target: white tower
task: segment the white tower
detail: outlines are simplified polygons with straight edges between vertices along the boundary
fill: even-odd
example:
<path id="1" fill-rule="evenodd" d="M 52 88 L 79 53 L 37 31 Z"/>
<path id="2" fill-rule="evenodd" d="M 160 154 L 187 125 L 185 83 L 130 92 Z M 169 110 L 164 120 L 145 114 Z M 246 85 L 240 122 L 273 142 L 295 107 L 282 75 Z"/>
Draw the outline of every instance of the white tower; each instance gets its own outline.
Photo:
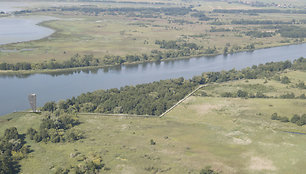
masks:
<path id="1" fill-rule="evenodd" d="M 30 94 L 28 97 L 29 102 L 33 111 L 34 112 L 38 111 L 36 109 L 36 94 Z"/>

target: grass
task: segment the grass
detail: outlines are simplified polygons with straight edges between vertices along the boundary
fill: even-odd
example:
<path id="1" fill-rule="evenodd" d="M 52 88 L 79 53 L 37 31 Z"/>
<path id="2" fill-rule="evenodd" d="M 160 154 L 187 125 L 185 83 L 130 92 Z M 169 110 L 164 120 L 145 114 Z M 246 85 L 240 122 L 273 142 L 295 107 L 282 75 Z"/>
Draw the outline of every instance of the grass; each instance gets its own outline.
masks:
<path id="1" fill-rule="evenodd" d="M 264 93 L 266 95 L 270 97 L 279 97 L 282 95 L 289 93 L 294 93 L 296 97 L 306 93 L 306 89 L 300 89 L 296 88 L 296 84 L 300 82 L 304 82 L 306 81 L 306 77 L 304 72 L 298 71 L 285 71 L 287 72 L 281 74 L 280 77 L 286 76 L 290 79 L 291 83 L 287 84 L 283 84 L 279 81 L 278 81 L 271 79 L 265 79 L 247 80 L 243 80 L 228 82 L 216 85 L 208 86 L 202 89 L 207 93 L 207 95 L 215 97 L 220 97 L 222 93 L 229 92 L 234 93 L 240 90 L 246 91 L 251 94 L 255 94 L 258 92 Z"/>
<path id="2" fill-rule="evenodd" d="M 206 48 L 216 46 L 218 53 L 221 55 L 226 44 L 234 45 L 244 47 L 255 42 L 255 49 L 299 43 L 295 39 L 291 39 L 286 43 L 281 42 L 288 39 L 282 37 L 278 34 L 269 38 L 253 38 L 242 33 L 252 30 L 269 31 L 272 29 L 262 29 L 263 26 L 245 25 L 231 25 L 229 21 L 238 19 L 271 20 L 291 21 L 293 19 L 304 19 L 306 15 L 292 14 L 260 14 L 257 16 L 250 16 L 246 14 L 206 14 L 211 17 L 226 23 L 226 25 L 216 26 L 204 21 L 199 21 L 189 15 L 175 17 L 162 15 L 162 18 L 143 18 L 120 16 L 104 15 L 92 16 L 78 13 L 58 12 L 47 12 L 41 13 L 37 12 L 33 15 L 48 15 L 58 17 L 60 20 L 44 22 L 40 25 L 52 28 L 57 31 L 51 36 L 40 40 L 0 46 L 0 49 L 8 50 L 13 49 L 21 50 L 25 48 L 34 49 L 30 51 L 15 52 L 7 53 L 1 52 L 0 57 L 1 62 L 15 63 L 24 61 L 34 63 L 46 61 L 53 59 L 63 61 L 78 53 L 82 55 L 87 54 L 92 54 L 96 57 L 102 57 L 106 55 L 117 55 L 124 56 L 128 54 L 138 54 L 145 53 L 149 54 L 154 49 L 162 50 L 155 44 L 155 40 L 173 40 L 182 39 L 188 42 L 196 43 Z M 220 8 L 231 9 L 235 9 L 256 8 L 240 4 L 229 4 L 225 2 L 204 2 L 200 3 L 201 7 L 196 3 L 186 3 L 195 6 L 195 9 L 207 11 Z M 211 27 L 233 29 L 237 30 L 230 32 L 210 32 Z M 169 23 L 168 20 L 181 19 L 194 22 L 194 24 L 187 24 Z M 164 7 L 180 7 L 185 5 L 178 3 L 169 4 Z M 130 7 L 130 4 L 115 4 L 115 7 Z M 109 3 L 98 3 L 98 7 L 109 7 Z M 201 37 L 195 37 L 193 36 L 202 34 L 206 35 Z M 154 5 L 146 5 L 146 7 L 157 7 Z M 302 27 L 306 24 L 298 24 Z M 145 6 L 138 5 L 140 8 Z"/>
<path id="3" fill-rule="evenodd" d="M 266 173 L 284 174 L 291 173 L 302 174 L 305 170 L 305 155 L 306 135 L 291 134 L 286 132 L 306 132 L 306 126 L 301 127 L 291 123 L 284 123 L 270 119 L 272 113 L 276 112 L 280 115 L 290 117 L 294 114 L 305 114 L 306 101 L 301 99 L 257 99 L 223 98 L 217 95 L 221 90 L 230 91 L 240 88 L 255 90 L 250 84 L 263 84 L 258 86 L 266 93 L 274 94 L 285 89 L 280 82 L 270 80 L 266 83 L 262 80 L 242 80 L 218 84 L 203 88 L 206 93 L 216 93 L 216 95 L 208 97 L 192 96 L 162 118 L 141 118 L 116 116 L 110 117 L 97 114 L 79 114 L 81 124 L 75 128 L 84 131 L 85 139 L 72 143 L 62 143 L 58 144 L 48 143 L 35 143 L 27 138 L 26 141 L 34 151 L 25 159 L 20 161 L 22 173 L 53 173 L 59 167 L 68 168 L 72 165 L 77 165 L 87 156 L 94 154 L 100 154 L 109 171 L 102 172 L 109 173 L 197 173 L 207 165 L 211 165 L 213 169 L 225 173 L 249 173 L 253 174 Z M 38 128 L 41 117 L 39 114 L 27 113 L 13 113 L 0 118 L 0 135 L 9 127 L 16 126 L 22 134 L 30 127 Z M 289 71 L 282 74 L 287 76 L 294 82 L 300 80 L 305 81 L 305 72 L 297 71 Z M 305 90 L 295 88 L 288 85 L 288 90 L 305 93 Z M 155 141 L 156 145 L 150 145 L 151 138 Z"/>

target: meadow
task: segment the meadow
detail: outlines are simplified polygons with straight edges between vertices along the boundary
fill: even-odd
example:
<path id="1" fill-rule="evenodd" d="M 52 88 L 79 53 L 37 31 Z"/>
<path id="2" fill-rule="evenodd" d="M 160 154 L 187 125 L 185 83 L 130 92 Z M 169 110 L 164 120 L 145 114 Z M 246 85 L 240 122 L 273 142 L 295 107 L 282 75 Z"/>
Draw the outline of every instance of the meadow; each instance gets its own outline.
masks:
<path id="1" fill-rule="evenodd" d="M 305 114 L 306 99 L 282 99 L 277 96 L 287 92 L 293 92 L 297 94 L 305 93 L 305 89 L 297 88 L 295 84 L 301 82 L 305 82 L 305 72 L 290 70 L 279 74 L 281 77 L 286 76 L 292 81 L 288 85 L 272 79 L 241 80 L 209 85 L 182 103 L 162 118 L 153 118 L 114 116 L 105 116 L 101 114 L 78 114 L 81 124 L 74 128 L 84 132 L 85 138 L 73 143 L 68 142 L 62 143 L 36 143 L 32 140 L 26 139 L 27 143 L 33 151 L 24 159 L 20 161 L 21 173 L 54 173 L 59 168 L 66 168 L 73 172 L 74 168 L 88 158 L 97 155 L 101 155 L 105 166 L 100 173 L 197 173 L 206 166 L 211 166 L 214 170 L 225 174 L 238 173 L 271 173 L 284 174 L 291 173 L 302 174 L 305 170 L 305 151 L 306 127 L 297 125 L 289 122 L 285 123 L 275 120 L 271 120 L 271 115 L 275 112 L 282 116 L 286 116 L 290 118 L 295 114 Z M 19 133 L 25 133 L 29 127 L 38 129 L 42 115 L 30 113 L 13 113 L 0 118 L 0 135 L 8 127 L 17 126 Z M 225 98 L 220 96 L 222 92 L 234 92 L 240 89 L 250 92 L 262 91 L 265 95 L 274 96 L 277 98 Z"/>

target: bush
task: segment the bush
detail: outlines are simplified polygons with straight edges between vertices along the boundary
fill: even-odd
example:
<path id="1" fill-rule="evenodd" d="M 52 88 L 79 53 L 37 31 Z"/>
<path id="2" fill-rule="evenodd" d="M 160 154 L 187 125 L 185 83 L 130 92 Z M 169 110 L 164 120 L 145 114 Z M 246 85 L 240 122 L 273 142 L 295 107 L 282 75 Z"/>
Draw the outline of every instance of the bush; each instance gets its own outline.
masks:
<path id="1" fill-rule="evenodd" d="M 37 133 L 37 131 L 35 129 L 31 128 L 30 127 L 27 131 L 27 134 L 31 140 L 34 140 L 34 138 Z"/>
<path id="2" fill-rule="evenodd" d="M 248 93 L 246 91 L 238 90 L 237 92 L 237 96 L 243 98 L 248 97 Z"/>
<path id="3" fill-rule="evenodd" d="M 225 92 L 221 94 L 221 97 L 225 97 L 230 98 L 228 97 L 233 97 L 233 94 L 229 92 Z"/>
<path id="4" fill-rule="evenodd" d="M 150 141 L 151 146 L 152 145 L 156 145 L 156 143 L 152 138 Z"/>
<path id="5" fill-rule="evenodd" d="M 289 121 L 288 117 L 283 116 L 285 117 L 280 117 L 279 121 L 280 120 L 282 122 L 289 122 Z"/>
<path id="6" fill-rule="evenodd" d="M 291 119 L 290 121 L 293 123 L 298 123 L 296 122 L 300 121 L 300 116 L 299 116 L 295 114 Z"/>
<path id="7" fill-rule="evenodd" d="M 287 99 L 294 99 L 295 98 L 295 94 L 291 92 L 292 93 L 287 93 L 280 96 L 280 98 Z"/>
<path id="8" fill-rule="evenodd" d="M 279 120 L 280 119 L 277 114 L 278 113 L 274 113 L 271 115 L 271 119 L 274 120 Z"/>
<path id="9" fill-rule="evenodd" d="M 285 77 L 281 78 L 281 83 L 285 84 L 289 84 L 291 82 L 287 76 L 283 76 Z"/>
<path id="10" fill-rule="evenodd" d="M 213 171 L 210 166 L 208 166 L 206 167 L 200 171 L 200 174 L 218 174 L 218 172 Z"/>

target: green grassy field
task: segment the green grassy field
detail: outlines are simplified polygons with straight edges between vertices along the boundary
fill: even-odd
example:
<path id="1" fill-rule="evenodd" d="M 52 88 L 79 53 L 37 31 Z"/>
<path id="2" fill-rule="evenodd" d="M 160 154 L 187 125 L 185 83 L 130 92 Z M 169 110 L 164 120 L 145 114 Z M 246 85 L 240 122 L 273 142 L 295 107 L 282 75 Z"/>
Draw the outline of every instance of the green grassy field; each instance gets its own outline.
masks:
<path id="1" fill-rule="evenodd" d="M 144 5 L 138 4 L 134 7 L 186 7 L 193 5 L 195 10 L 203 10 L 208 17 L 214 18 L 218 21 L 224 23 L 224 25 L 214 25 L 210 23 L 215 20 L 205 21 L 200 21 L 189 14 L 182 16 L 169 16 L 161 13 L 161 18 L 151 18 L 129 17 L 125 15 L 111 15 L 102 13 L 96 16 L 91 14 L 87 14 L 75 12 L 64 12 L 60 11 L 52 12 L 34 12 L 29 15 L 48 15 L 57 17 L 59 20 L 45 22 L 40 24 L 53 29 L 57 31 L 51 36 L 40 40 L 14 44 L 1 45 L 0 49 L 8 50 L 13 49 L 19 50 L 27 48 L 32 51 L 10 52 L 0 52 L 0 61 L 9 63 L 26 62 L 35 63 L 55 59 L 59 61 L 63 61 L 78 53 L 82 55 L 87 54 L 92 54 L 96 57 L 101 58 L 106 55 L 117 55 L 124 56 L 130 54 L 140 54 L 145 53 L 150 54 L 152 50 L 157 50 L 166 51 L 155 44 L 155 40 L 183 40 L 190 43 L 195 43 L 204 47 L 204 49 L 216 47 L 219 54 L 223 54 L 223 49 L 226 45 L 230 47 L 241 47 L 240 51 L 244 51 L 247 45 L 254 44 L 256 49 L 270 47 L 299 43 L 304 42 L 299 40 L 281 37 L 279 33 L 272 37 L 262 38 L 257 38 L 244 35 L 245 32 L 256 30 L 257 31 L 274 32 L 276 29 L 265 29 L 263 25 L 234 25 L 229 23 L 233 20 L 243 19 L 254 20 L 274 20 L 286 22 L 294 20 L 298 20 L 305 19 L 305 15 L 297 14 L 269 14 L 261 13 L 256 16 L 252 16 L 248 14 L 230 14 L 208 13 L 214 9 L 255 9 L 259 8 L 246 5 L 234 3 L 221 2 L 194 2 L 178 3 L 181 1 L 176 1 L 165 5 Z M 92 3 L 102 8 L 113 7 L 133 7 L 131 4 L 117 3 L 112 4 L 106 3 Z M 193 22 L 192 24 L 182 24 L 170 22 L 174 20 L 183 20 Z M 229 29 L 234 31 L 210 32 L 212 27 L 219 29 Z M 80 3 L 69 3 L 62 6 L 80 6 Z M 305 27 L 305 24 L 297 24 L 301 27 Z"/>
<path id="2" fill-rule="evenodd" d="M 306 133 L 306 127 L 294 124 L 271 120 L 271 114 L 275 112 L 282 116 L 286 116 L 290 118 L 295 114 L 305 114 L 306 101 L 301 99 L 259 98 L 226 98 L 220 97 L 220 93 L 224 91 L 234 92 L 240 89 L 252 92 L 261 91 L 266 95 L 275 96 L 288 91 L 298 94 L 305 93 L 305 89 L 295 88 L 294 84 L 300 81 L 306 81 L 306 73 L 299 71 L 289 71 L 280 75 L 289 77 L 291 83 L 286 85 L 274 80 L 241 80 L 211 85 L 201 89 L 209 95 L 205 97 L 195 95 L 189 98 L 162 118 L 144 118 L 116 116 L 112 117 L 96 114 L 78 114 L 81 124 L 75 128 L 84 132 L 85 138 L 74 143 L 37 143 L 27 138 L 27 143 L 33 151 L 28 157 L 20 161 L 21 167 L 21 173 L 54 173 L 58 167 L 67 168 L 80 164 L 85 158 L 94 154 L 101 155 L 106 167 L 110 169 L 101 173 L 197 173 L 206 166 L 210 165 L 215 170 L 225 174 L 242 173 L 261 174 L 259 173 L 286 174 L 290 173 L 301 174 L 305 172 L 305 155 L 306 135 L 290 133 L 295 132 Z M 25 133 L 29 126 L 38 129 L 42 115 L 30 113 L 13 113 L 0 118 L 0 134 L 2 135 L 6 128 L 17 126 L 19 133 Z M 156 145 L 150 145 L 151 138 L 155 141 Z"/>

